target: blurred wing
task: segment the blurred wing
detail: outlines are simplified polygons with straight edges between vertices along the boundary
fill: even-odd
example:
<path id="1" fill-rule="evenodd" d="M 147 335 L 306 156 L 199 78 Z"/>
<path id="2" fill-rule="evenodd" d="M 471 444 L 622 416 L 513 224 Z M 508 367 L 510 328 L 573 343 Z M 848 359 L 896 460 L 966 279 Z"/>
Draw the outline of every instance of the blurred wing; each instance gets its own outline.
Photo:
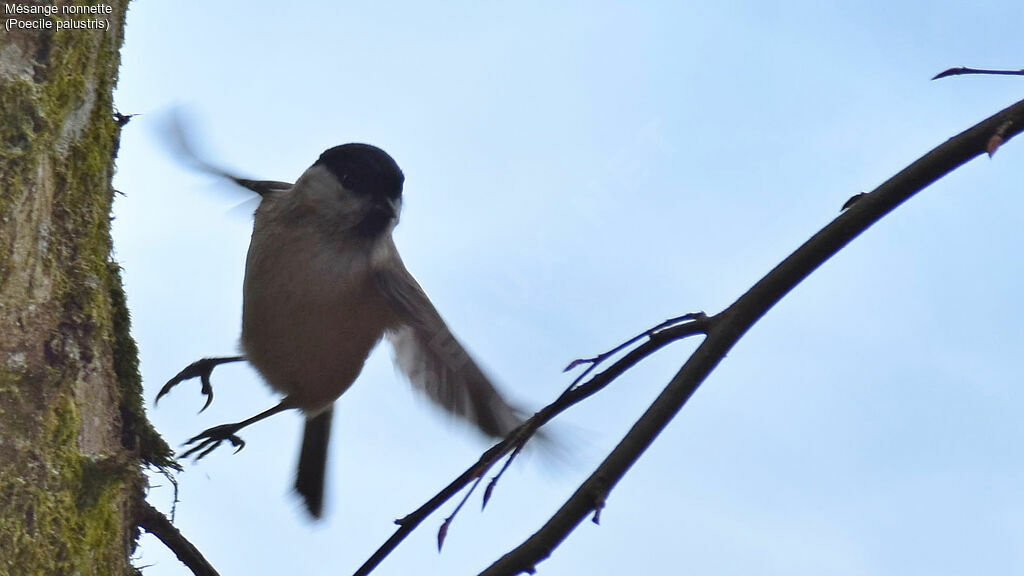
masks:
<path id="1" fill-rule="evenodd" d="M 207 161 L 197 152 L 194 143 L 188 134 L 196 132 L 185 125 L 189 123 L 181 110 L 173 110 L 163 128 L 163 136 L 166 144 L 171 152 L 181 161 L 196 170 L 227 179 L 262 196 L 273 193 L 286 191 L 292 187 L 292 183 L 277 181 L 267 181 L 253 180 L 239 177 L 226 170 Z"/>
<path id="2" fill-rule="evenodd" d="M 503 437 L 522 422 L 514 410 L 495 389 L 488 378 L 452 334 L 437 311 L 416 281 L 396 256 L 396 262 L 377 272 L 378 286 L 398 316 L 399 325 L 388 331 L 387 336 L 394 349 L 396 364 L 415 387 L 425 392 L 430 399 L 452 413 L 467 419 L 489 436 Z"/>
<path id="3" fill-rule="evenodd" d="M 221 171 L 215 173 L 231 180 L 237 184 L 246 188 L 262 196 L 269 194 L 288 191 L 293 185 L 292 183 L 277 181 L 262 181 L 246 179 L 235 176 L 227 172 Z"/>

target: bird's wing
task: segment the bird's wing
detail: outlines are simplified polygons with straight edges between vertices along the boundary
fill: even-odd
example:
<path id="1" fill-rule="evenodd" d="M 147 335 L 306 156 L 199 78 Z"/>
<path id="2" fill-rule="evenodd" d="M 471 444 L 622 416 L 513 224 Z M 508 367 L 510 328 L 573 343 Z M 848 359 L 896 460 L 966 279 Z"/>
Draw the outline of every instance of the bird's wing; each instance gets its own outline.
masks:
<path id="1" fill-rule="evenodd" d="M 179 109 L 171 114 L 163 129 L 165 142 L 171 152 L 177 156 L 182 162 L 199 171 L 228 179 L 241 186 L 262 196 L 273 193 L 286 191 L 292 187 L 292 183 L 277 181 L 271 181 L 253 180 L 240 177 L 206 160 L 196 151 L 194 143 L 189 134 L 195 130 L 188 127 L 188 121 Z"/>
<path id="2" fill-rule="evenodd" d="M 498 437 L 504 436 L 521 423 L 520 419 L 468 353 L 452 334 L 435 308 L 411 274 L 406 270 L 400 259 L 376 271 L 379 288 L 398 316 L 399 324 L 386 333 L 394 349 L 396 364 L 415 387 L 425 392 L 429 398 L 451 413 L 467 419 L 488 435 Z"/>
<path id="3" fill-rule="evenodd" d="M 293 184 L 291 183 L 279 181 L 271 181 L 251 180 L 235 176 L 227 172 L 220 171 L 215 173 L 231 180 L 237 184 L 250 190 L 262 196 L 279 192 L 284 192 L 292 188 Z"/>

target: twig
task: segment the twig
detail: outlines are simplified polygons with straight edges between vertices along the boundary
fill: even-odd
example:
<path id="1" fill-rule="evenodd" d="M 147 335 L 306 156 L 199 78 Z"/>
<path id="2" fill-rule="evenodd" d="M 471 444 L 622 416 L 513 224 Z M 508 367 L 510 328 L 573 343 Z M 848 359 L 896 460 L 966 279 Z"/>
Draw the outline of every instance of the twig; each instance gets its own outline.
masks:
<path id="1" fill-rule="evenodd" d="M 462 508 L 476 489 L 482 480 L 483 475 L 477 477 L 470 488 L 463 497 L 449 516 L 445 518 L 438 532 L 437 537 L 438 552 L 441 552 L 449 528 L 452 522 L 458 513 Z"/>
<path id="2" fill-rule="evenodd" d="M 964 67 L 954 67 L 941 72 L 933 77 L 932 80 L 935 80 L 947 77 L 959 75 L 972 74 L 997 75 L 1024 75 L 1024 69 L 1018 70 L 977 69 Z"/>
<path id="3" fill-rule="evenodd" d="M 570 389 L 574 387 L 594 370 L 600 364 L 629 346 L 646 337 L 651 337 L 654 333 L 680 323 L 694 320 L 704 316 L 703 312 L 691 313 L 669 319 L 629 339 L 610 350 L 591 358 L 583 358 L 575 359 L 567 365 L 563 372 L 568 372 L 580 365 L 589 364 L 588 368 L 577 377 L 570 386 Z"/>
<path id="4" fill-rule="evenodd" d="M 162 475 L 169 481 L 172 486 L 173 497 L 171 505 L 170 523 L 173 523 L 175 518 L 177 504 L 180 502 L 179 497 L 179 485 L 177 479 L 171 471 L 165 468 L 156 467 L 156 472 Z"/>
<path id="5" fill-rule="evenodd" d="M 458 477 L 419 508 L 405 517 L 395 521 L 399 528 L 354 574 L 354 576 L 367 576 L 426 518 L 470 483 L 478 481 L 494 464 L 528 440 L 536 430 L 570 407 L 598 392 L 627 370 L 651 354 L 673 342 L 690 336 L 707 333 L 711 320 L 701 313 L 690 315 L 692 319 L 680 324 L 659 329 L 664 323 L 646 332 L 650 332 L 648 340 L 627 353 L 604 371 L 594 376 L 586 383 L 567 389 L 553 402 L 536 413 L 502 441 L 488 449 L 478 460 Z"/>
<path id="6" fill-rule="evenodd" d="M 611 349 L 594 357 L 577 359 L 573 360 L 562 372 L 567 372 L 578 366 L 585 364 L 590 364 L 570 385 L 567 391 L 573 389 L 598 366 L 623 350 L 644 338 L 650 338 L 659 332 L 673 326 L 699 319 L 706 320 L 706 315 L 702 312 L 696 312 L 669 319 L 631 338 Z M 515 445 L 499 472 L 490 480 L 485 490 L 482 500 L 481 509 L 485 508 L 490 499 L 494 489 L 502 477 L 525 446 L 525 441 Z M 476 488 L 475 483 L 470 492 Z"/>
<path id="7" fill-rule="evenodd" d="M 189 542 L 164 514 L 152 507 L 148 502 L 142 501 L 137 510 L 137 516 L 138 526 L 161 540 L 192 572 L 196 576 L 220 576 L 213 567 L 202 555 L 196 547 Z"/>
<path id="8" fill-rule="evenodd" d="M 484 492 L 481 504 L 481 510 L 485 509 L 492 495 L 494 489 L 501 478 L 521 451 L 524 445 L 518 445 L 508 456 L 502 467 L 499 471 L 489 482 Z"/>
<path id="9" fill-rule="evenodd" d="M 986 150 L 993 135 L 1001 132 L 1003 142 L 1024 130 L 1024 100 L 1009 107 L 940 145 L 856 202 L 783 261 L 723 312 L 711 318 L 708 335 L 659 396 L 602 463 L 540 530 L 482 572 L 480 576 L 504 576 L 534 572 L 536 565 L 545 559 L 590 513 L 600 510 L 605 497 L 685 404 L 707 376 L 748 329 L 807 276 L 873 224 L 924 188 Z"/>

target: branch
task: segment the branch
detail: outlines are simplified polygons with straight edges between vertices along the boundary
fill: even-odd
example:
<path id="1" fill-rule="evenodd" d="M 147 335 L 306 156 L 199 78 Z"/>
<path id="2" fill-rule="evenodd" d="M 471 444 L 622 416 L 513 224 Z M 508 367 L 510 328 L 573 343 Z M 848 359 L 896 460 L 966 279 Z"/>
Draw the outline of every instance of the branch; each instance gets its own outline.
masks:
<path id="1" fill-rule="evenodd" d="M 945 70 L 933 77 L 932 80 L 935 80 L 952 76 L 970 74 L 999 75 L 1024 75 L 1024 69 L 1018 70 L 977 69 L 964 67 L 956 67 Z"/>
<path id="2" fill-rule="evenodd" d="M 151 506 L 148 502 L 142 501 L 139 505 L 137 513 L 138 526 L 161 540 L 192 572 L 196 576 L 220 576 L 195 546 L 191 544 L 167 518 L 164 514 Z"/>
<path id="3" fill-rule="evenodd" d="M 371 573 L 422 521 L 469 484 L 477 485 L 480 478 L 503 457 L 515 452 L 524 443 L 543 425 L 572 406 L 598 392 L 627 370 L 648 356 L 671 343 L 689 336 L 708 333 L 709 320 L 702 312 L 684 316 L 664 322 L 608 352 L 597 357 L 572 363 L 567 370 L 581 363 L 590 363 L 592 369 L 615 353 L 646 336 L 647 341 L 633 349 L 604 371 L 594 376 L 584 384 L 576 385 L 579 378 L 553 402 L 536 413 L 500 442 L 489 449 L 469 468 L 419 508 L 403 518 L 395 521 L 399 528 L 353 575 L 365 576 Z M 443 539 L 451 520 L 450 516 L 442 525 L 439 542 Z M 486 498 L 493 488 L 493 484 L 488 486 Z"/>
<path id="4" fill-rule="evenodd" d="M 544 559 L 590 514 L 600 510 L 607 495 L 684 405 L 707 376 L 748 329 L 800 282 L 865 230 L 921 190 L 968 161 L 987 151 L 995 134 L 1005 142 L 1024 129 L 1024 101 L 1020 101 L 942 144 L 857 201 L 788 257 L 723 312 L 710 319 L 710 328 L 705 339 L 664 390 L 611 453 L 540 530 L 482 572 L 482 576 L 503 576 L 534 572 L 537 564 Z"/>

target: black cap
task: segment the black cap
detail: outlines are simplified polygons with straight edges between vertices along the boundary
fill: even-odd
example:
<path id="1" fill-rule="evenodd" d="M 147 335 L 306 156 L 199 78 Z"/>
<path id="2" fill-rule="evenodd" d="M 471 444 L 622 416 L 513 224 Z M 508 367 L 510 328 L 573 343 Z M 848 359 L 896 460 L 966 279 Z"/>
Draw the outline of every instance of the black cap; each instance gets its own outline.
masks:
<path id="1" fill-rule="evenodd" d="M 379 148 L 368 144 L 351 143 L 334 147 L 322 153 L 314 165 L 322 165 L 330 171 L 346 189 L 358 194 L 366 194 L 372 197 L 394 201 L 401 197 L 404 175 L 392 157 Z"/>

